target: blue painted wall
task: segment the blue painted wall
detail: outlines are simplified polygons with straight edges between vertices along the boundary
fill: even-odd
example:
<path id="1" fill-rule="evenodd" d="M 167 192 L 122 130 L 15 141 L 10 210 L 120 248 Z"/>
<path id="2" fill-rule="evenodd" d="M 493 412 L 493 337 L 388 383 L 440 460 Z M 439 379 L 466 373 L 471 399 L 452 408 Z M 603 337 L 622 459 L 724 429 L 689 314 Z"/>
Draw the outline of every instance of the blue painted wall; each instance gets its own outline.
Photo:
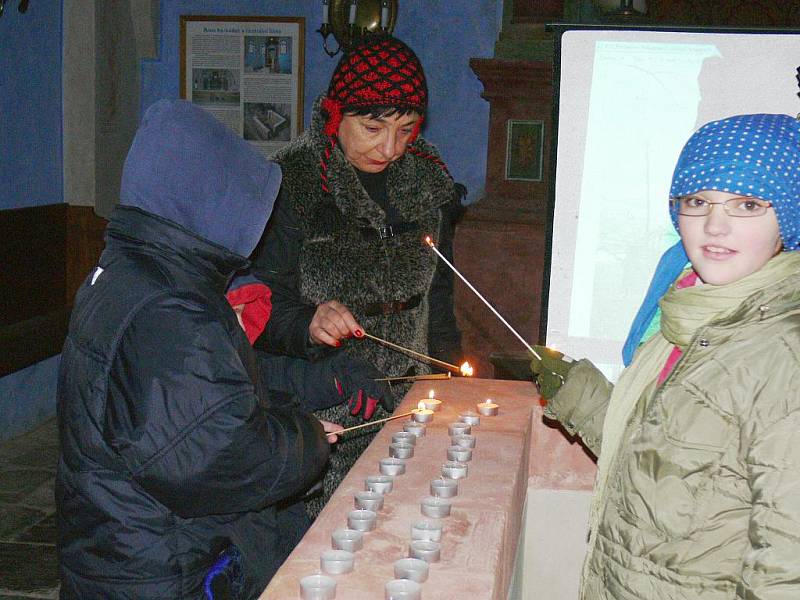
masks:
<path id="1" fill-rule="evenodd" d="M 482 85 L 468 66 L 471 57 L 491 57 L 498 33 L 500 0 L 402 0 L 395 34 L 411 46 L 419 56 L 425 68 L 430 92 L 430 113 L 423 136 L 438 146 L 455 178 L 468 186 L 470 202 L 481 197 L 484 183 L 489 105 L 481 96 Z M 321 38 L 315 31 L 319 26 L 321 15 L 321 0 L 264 0 L 257 2 L 242 0 L 161 0 L 161 46 L 158 60 L 144 62 L 142 69 L 142 109 L 146 108 L 159 98 L 179 98 L 179 17 L 184 14 L 301 16 L 306 18 L 305 71 L 305 108 L 307 125 L 313 100 L 325 90 L 338 57 L 331 59 L 322 50 Z"/>
<path id="2" fill-rule="evenodd" d="M 26 14 L 19 14 L 15 0 L 6 2 L 5 13 L 0 20 L 0 210 L 58 203 L 62 203 L 62 0 L 49 0 L 45 2 L 31 2 Z M 59 357 L 54 357 L 0 379 L 0 441 L 27 431 L 55 412 L 55 390 Z"/>
<path id="3" fill-rule="evenodd" d="M 4 15 L 0 20 L 0 158 L 0 209 L 59 203 L 63 202 L 62 185 L 62 0 L 49 0 L 45 2 L 31 2 L 26 14 L 17 13 L 17 1 L 7 1 Z"/>

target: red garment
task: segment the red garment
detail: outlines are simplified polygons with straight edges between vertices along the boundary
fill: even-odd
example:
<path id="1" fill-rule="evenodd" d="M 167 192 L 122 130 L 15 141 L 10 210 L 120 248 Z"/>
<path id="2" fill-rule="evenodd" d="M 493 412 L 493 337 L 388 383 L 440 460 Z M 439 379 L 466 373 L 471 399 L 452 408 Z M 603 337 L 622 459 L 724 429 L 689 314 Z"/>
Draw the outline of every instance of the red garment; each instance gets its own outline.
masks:
<path id="1" fill-rule="evenodd" d="M 244 304 L 244 309 L 241 316 L 247 338 L 252 345 L 264 330 L 271 314 L 271 289 L 262 283 L 250 283 L 227 292 L 226 297 L 232 308 Z"/>
<path id="2" fill-rule="evenodd" d="M 657 385 L 661 385 L 669 375 L 678 361 L 682 354 L 682 350 L 677 346 L 674 346 L 660 373 L 657 381 Z M 696 285 L 699 280 L 697 273 L 692 270 L 692 271 L 676 283 L 676 289 L 682 289 Z"/>

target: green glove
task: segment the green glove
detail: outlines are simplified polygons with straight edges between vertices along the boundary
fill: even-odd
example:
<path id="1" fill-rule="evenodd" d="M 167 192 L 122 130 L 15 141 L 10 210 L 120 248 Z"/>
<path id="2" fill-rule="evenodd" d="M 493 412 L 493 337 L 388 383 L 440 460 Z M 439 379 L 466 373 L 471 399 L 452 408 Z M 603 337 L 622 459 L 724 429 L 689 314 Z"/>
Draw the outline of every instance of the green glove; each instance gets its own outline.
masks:
<path id="1" fill-rule="evenodd" d="M 530 367 L 533 377 L 543 398 L 547 400 L 553 398 L 563 384 L 574 362 L 562 353 L 544 346 L 535 345 L 534 350 L 542 359 L 532 356 Z"/>

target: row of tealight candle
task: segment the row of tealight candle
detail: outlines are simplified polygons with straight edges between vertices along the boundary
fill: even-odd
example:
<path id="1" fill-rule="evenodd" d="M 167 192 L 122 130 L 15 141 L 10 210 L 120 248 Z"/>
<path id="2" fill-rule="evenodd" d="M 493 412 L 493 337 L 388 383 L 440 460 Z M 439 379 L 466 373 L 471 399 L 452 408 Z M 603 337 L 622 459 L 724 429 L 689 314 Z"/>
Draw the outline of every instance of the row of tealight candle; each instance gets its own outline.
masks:
<path id="1" fill-rule="evenodd" d="M 418 438 L 425 436 L 427 424 L 433 421 L 433 415 L 441 406 L 432 389 L 428 398 L 422 400 L 412 412 L 412 419 L 404 423 L 402 431 L 394 433 L 389 448 L 389 457 L 381 459 L 379 463 L 380 474 L 366 477 L 365 490 L 357 492 L 354 497 L 355 509 L 348 514 L 347 528 L 334 530 L 331 537 L 332 549 L 324 551 L 319 559 L 322 573 L 301 578 L 301 597 L 305 600 L 334 600 L 336 593 L 336 580 L 328 576 L 349 573 L 355 568 L 355 552 L 363 548 L 363 534 L 376 528 L 378 512 L 384 507 L 384 495 L 392 491 L 395 477 L 405 474 L 407 460 L 414 456 L 414 449 Z M 467 462 L 471 460 L 475 439 L 471 432 L 471 426 L 480 424 L 480 414 L 470 411 L 460 414 L 459 421 L 448 426 L 452 444 L 447 451 L 448 461 L 442 465 L 441 478 L 430 481 L 430 496 L 423 499 L 419 508 L 424 516 L 438 519 L 450 516 L 451 498 L 458 494 L 458 480 L 468 476 Z M 409 557 L 398 560 L 394 565 L 395 579 L 386 583 L 384 597 L 388 600 L 419 600 L 421 596 L 421 584 L 428 579 L 428 564 L 440 561 L 441 521 L 423 520 L 412 524 Z M 491 416 L 498 415 L 498 405 L 488 400 L 476 406 L 481 415 Z"/>

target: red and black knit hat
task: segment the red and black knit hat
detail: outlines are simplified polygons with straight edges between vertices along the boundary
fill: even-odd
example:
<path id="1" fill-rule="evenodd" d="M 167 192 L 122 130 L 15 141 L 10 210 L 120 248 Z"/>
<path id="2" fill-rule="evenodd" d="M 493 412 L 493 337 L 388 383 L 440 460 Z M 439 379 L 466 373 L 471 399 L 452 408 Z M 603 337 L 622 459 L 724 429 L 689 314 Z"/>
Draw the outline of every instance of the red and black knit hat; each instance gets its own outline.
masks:
<path id="1" fill-rule="evenodd" d="M 402 41 L 387 35 L 374 35 L 366 38 L 351 48 L 340 60 L 332 76 L 327 94 L 321 106 L 327 112 L 326 135 L 333 135 L 337 133 L 343 114 L 351 110 L 376 108 L 387 109 L 412 110 L 424 116 L 427 105 L 427 87 L 423 68 L 416 54 Z"/>
<path id="2" fill-rule="evenodd" d="M 376 113 L 394 110 L 417 112 L 420 116 L 408 141 L 410 145 L 419 134 L 427 106 L 428 90 L 422 65 L 415 53 L 404 42 L 385 34 L 369 35 L 348 50 L 339 62 L 332 76 L 327 94 L 320 105 L 326 116 L 324 132 L 330 141 L 321 158 L 322 178 L 322 187 L 325 192 L 329 191 L 327 183 L 327 170 L 331 152 L 335 146 L 339 127 L 346 112 L 374 109 Z M 430 159 L 447 172 L 443 162 L 435 156 L 414 152 L 424 158 Z"/>

